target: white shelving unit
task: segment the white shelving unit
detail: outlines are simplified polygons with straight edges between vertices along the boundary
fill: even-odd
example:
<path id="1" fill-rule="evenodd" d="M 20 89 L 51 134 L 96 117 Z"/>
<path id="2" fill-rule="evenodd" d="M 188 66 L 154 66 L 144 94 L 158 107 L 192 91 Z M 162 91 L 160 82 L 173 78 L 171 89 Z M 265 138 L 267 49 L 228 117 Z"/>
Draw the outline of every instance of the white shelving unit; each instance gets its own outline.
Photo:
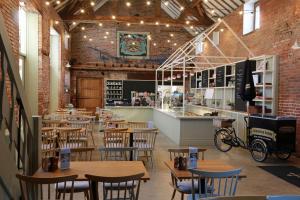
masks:
<path id="1" fill-rule="evenodd" d="M 235 63 L 230 64 L 232 65 L 220 66 L 196 72 L 196 87 L 197 88 L 193 89 L 196 98 L 200 98 L 200 100 L 196 100 L 197 104 L 201 104 L 206 107 L 218 110 L 233 110 L 235 98 Z M 277 92 L 278 88 L 277 83 L 278 76 L 277 69 L 278 63 L 277 56 L 269 55 L 271 56 L 262 56 L 250 59 L 252 60 L 256 60 L 256 68 L 253 72 L 253 76 L 256 77 L 255 85 L 257 93 L 258 94 L 254 101 L 257 108 L 261 107 L 258 113 L 265 114 L 270 114 L 275 115 L 277 112 Z M 216 84 L 216 71 L 218 67 L 225 67 L 224 78 L 224 87 L 215 87 L 214 84 Z M 198 86 L 198 82 L 202 83 L 203 79 L 199 79 L 198 74 L 204 74 L 202 72 L 208 70 L 208 87 L 203 88 Z M 204 99 L 205 93 L 207 89 L 214 89 L 214 94 L 212 99 Z"/>
<path id="2" fill-rule="evenodd" d="M 105 100 L 105 103 L 108 100 L 122 100 L 123 98 L 123 81 L 121 80 L 106 80 Z"/>

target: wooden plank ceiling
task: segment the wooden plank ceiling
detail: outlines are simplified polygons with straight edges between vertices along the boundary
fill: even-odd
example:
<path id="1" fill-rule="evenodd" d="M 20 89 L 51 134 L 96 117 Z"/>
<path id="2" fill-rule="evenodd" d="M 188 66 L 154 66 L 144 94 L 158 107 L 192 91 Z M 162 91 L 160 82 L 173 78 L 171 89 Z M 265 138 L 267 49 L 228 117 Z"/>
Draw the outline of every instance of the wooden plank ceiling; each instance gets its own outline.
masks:
<path id="1" fill-rule="evenodd" d="M 139 23 L 143 21 L 145 25 L 153 25 L 159 21 L 160 25 L 173 26 L 183 26 L 191 35 L 196 35 L 201 32 L 219 18 L 222 18 L 229 14 L 243 4 L 245 0 L 127 0 L 54 0 L 50 0 L 46 3 L 54 7 L 65 23 L 69 25 L 70 29 L 81 23 L 99 23 L 102 21 L 116 21 L 122 23 Z M 146 7 L 148 2 L 155 7 L 155 11 L 152 16 L 129 15 L 129 16 L 118 15 L 118 13 L 113 14 L 117 17 L 113 19 L 112 15 L 100 15 L 97 11 L 108 3 L 112 7 L 111 10 L 117 10 L 118 4 L 123 3 L 130 2 L 132 7 L 137 2 L 141 2 L 144 1 Z M 167 15 L 167 17 L 160 13 L 162 9 Z"/>

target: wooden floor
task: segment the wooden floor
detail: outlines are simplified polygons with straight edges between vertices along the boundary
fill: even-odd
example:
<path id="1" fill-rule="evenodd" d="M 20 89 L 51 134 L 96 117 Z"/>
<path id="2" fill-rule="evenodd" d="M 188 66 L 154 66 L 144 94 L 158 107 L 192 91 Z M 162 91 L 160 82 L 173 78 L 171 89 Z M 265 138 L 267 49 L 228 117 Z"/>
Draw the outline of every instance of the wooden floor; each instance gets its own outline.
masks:
<path id="1" fill-rule="evenodd" d="M 300 166 L 300 159 L 294 157 L 290 158 L 290 161 L 285 162 L 281 162 L 275 158 L 268 159 L 265 163 L 258 163 L 253 160 L 249 152 L 241 149 L 234 149 L 227 153 L 218 152 L 214 147 L 204 147 L 209 149 L 208 150 L 205 155 L 205 159 L 220 159 L 231 164 L 243 168 L 243 173 L 247 175 L 247 178 L 240 180 L 237 191 L 237 195 L 257 195 L 255 196 L 274 194 L 296 194 L 300 195 L 300 188 L 286 182 L 285 181 L 270 174 L 257 167 L 263 165 L 288 164 L 292 164 Z M 170 173 L 162 162 L 169 159 L 167 149 L 173 147 L 178 147 L 165 136 L 160 134 L 157 139 L 155 154 L 155 163 L 153 168 L 149 167 L 148 168 L 151 180 L 142 184 L 141 188 L 140 199 L 143 200 L 166 200 L 171 199 L 172 189 L 169 184 L 170 180 Z M 101 145 L 102 133 L 97 132 L 95 135 L 97 146 Z M 83 199 L 83 195 L 77 193 L 74 198 L 79 200 Z M 95 160 L 99 159 L 99 155 L 96 151 L 93 155 L 93 159 Z M 175 199 L 180 199 L 180 196 L 177 194 Z"/>

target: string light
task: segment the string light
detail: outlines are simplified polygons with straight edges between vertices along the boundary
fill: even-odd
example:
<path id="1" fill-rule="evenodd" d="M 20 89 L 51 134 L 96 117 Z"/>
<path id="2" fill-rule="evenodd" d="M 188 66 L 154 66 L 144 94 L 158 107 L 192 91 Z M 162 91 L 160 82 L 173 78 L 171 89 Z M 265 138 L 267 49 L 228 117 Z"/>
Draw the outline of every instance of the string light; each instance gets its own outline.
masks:
<path id="1" fill-rule="evenodd" d="M 170 25 L 168 24 L 166 24 L 167 29 Z"/>
<path id="2" fill-rule="evenodd" d="M 177 43 L 172 44 L 175 46 L 177 46 Z"/>
<path id="3" fill-rule="evenodd" d="M 220 29 L 221 32 L 225 32 L 224 31 L 223 27 L 222 29 Z"/>
<path id="4" fill-rule="evenodd" d="M 130 26 L 132 24 L 128 23 L 127 22 L 127 26 Z"/>
<path id="5" fill-rule="evenodd" d="M 93 1 L 91 1 L 90 4 L 91 6 L 95 6 L 95 2 Z"/>
<path id="6" fill-rule="evenodd" d="M 172 37 L 175 35 L 172 33 L 169 35 Z"/>
<path id="7" fill-rule="evenodd" d="M 212 14 L 216 12 L 215 11 L 213 8 L 211 11 Z"/>
<path id="8" fill-rule="evenodd" d="M 166 41 L 169 43 L 172 41 L 168 40 Z"/>
<path id="9" fill-rule="evenodd" d="M 167 1 L 163 3 L 165 4 L 163 5 L 168 6 L 169 2 Z"/>
<path id="10" fill-rule="evenodd" d="M 126 2 L 126 6 L 129 7 L 131 6 L 131 3 L 130 2 Z"/>
<path id="11" fill-rule="evenodd" d="M 104 25 L 101 23 L 97 24 L 101 27 Z"/>
<path id="12" fill-rule="evenodd" d="M 61 3 L 60 0 L 57 0 L 56 3 L 57 5 Z"/>
<path id="13" fill-rule="evenodd" d="M 104 36 L 104 39 L 107 39 L 107 36 Z"/>
<path id="14" fill-rule="evenodd" d="M 181 5 L 180 10 L 183 11 L 184 9 L 183 5 L 182 7 Z"/>
<path id="15" fill-rule="evenodd" d="M 195 33 L 196 35 L 200 33 L 198 32 L 197 30 Z"/>
<path id="16" fill-rule="evenodd" d="M 158 44 L 154 43 L 152 44 L 155 46 Z"/>
<path id="17" fill-rule="evenodd" d="M 111 44 L 114 44 L 114 41 L 110 41 Z"/>
<path id="18" fill-rule="evenodd" d="M 151 1 L 148 1 L 147 0 L 146 5 L 150 6 L 148 5 L 151 5 Z"/>
<path id="19" fill-rule="evenodd" d="M 80 11 L 82 14 L 86 12 L 85 11 L 84 9 L 80 9 Z"/>
<path id="20" fill-rule="evenodd" d="M 81 30 L 84 31 L 85 29 L 84 25 L 82 28 L 81 26 Z"/>
<path id="21" fill-rule="evenodd" d="M 155 25 L 159 25 L 159 22 L 155 22 Z"/>
<path id="22" fill-rule="evenodd" d="M 192 26 L 190 26 L 190 29 L 194 29 L 194 27 Z"/>
<path id="23" fill-rule="evenodd" d="M 59 21 L 56 20 L 55 23 L 57 26 L 59 23 Z"/>
<path id="24" fill-rule="evenodd" d="M 221 21 L 221 18 L 218 18 L 218 21 Z"/>
<path id="25" fill-rule="evenodd" d="M 90 42 L 94 40 L 92 39 L 91 37 L 89 40 Z"/>
<path id="26" fill-rule="evenodd" d="M 51 4 L 49 3 L 51 2 L 47 1 L 45 2 L 46 6 L 49 6 Z"/>
<path id="27" fill-rule="evenodd" d="M 141 19 L 140 24 L 144 24 L 144 21 L 142 20 Z"/>
<path id="28" fill-rule="evenodd" d="M 85 39 L 88 37 L 85 35 L 82 37 Z"/>
<path id="29" fill-rule="evenodd" d="M 112 19 L 116 19 L 116 16 L 114 15 L 112 15 Z"/>
<path id="30" fill-rule="evenodd" d="M 209 0 L 204 0 L 205 3 L 209 2 L 207 1 Z"/>
<path id="31" fill-rule="evenodd" d="M 73 23 L 72 21 L 72 25 L 76 25 L 76 24 L 75 20 Z"/>
<path id="32" fill-rule="evenodd" d="M 105 32 L 106 35 L 109 35 L 109 32 Z"/>
<path id="33" fill-rule="evenodd" d="M 189 24 L 191 23 L 188 21 L 186 21 L 187 26 Z"/>
<path id="34" fill-rule="evenodd" d="M 239 11 L 239 15 L 242 15 L 243 13 L 243 11 Z"/>

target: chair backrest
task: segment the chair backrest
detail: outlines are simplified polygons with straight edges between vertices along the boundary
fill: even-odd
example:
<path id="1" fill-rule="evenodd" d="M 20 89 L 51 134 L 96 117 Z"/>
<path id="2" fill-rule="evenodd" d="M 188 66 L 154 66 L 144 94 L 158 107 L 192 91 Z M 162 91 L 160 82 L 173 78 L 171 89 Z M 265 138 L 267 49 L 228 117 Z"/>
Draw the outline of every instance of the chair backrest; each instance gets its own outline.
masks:
<path id="1" fill-rule="evenodd" d="M 59 120 L 44 120 L 42 121 L 43 127 L 56 127 L 54 128 L 59 127 L 66 127 L 68 125 L 67 121 Z"/>
<path id="2" fill-rule="evenodd" d="M 95 149 L 94 147 L 79 147 L 77 148 L 72 148 L 71 151 L 71 157 L 72 161 L 90 161 L 92 160 L 92 156 L 93 152 Z"/>
<path id="3" fill-rule="evenodd" d="M 69 126 L 73 128 L 83 128 L 87 130 L 89 126 L 90 122 L 90 120 L 80 121 L 82 120 L 75 120 L 77 121 L 73 120 L 75 121 L 68 121 Z"/>
<path id="4" fill-rule="evenodd" d="M 31 195 L 33 194 L 37 194 L 38 190 L 41 190 L 40 194 L 41 196 L 37 198 L 40 199 L 51 199 L 56 200 L 58 196 L 58 192 L 56 189 L 55 192 L 49 190 L 51 189 L 50 185 L 54 186 L 60 183 L 61 184 L 63 185 L 63 189 L 60 192 L 63 200 L 68 199 L 72 200 L 73 199 L 74 187 L 74 182 L 77 177 L 77 175 L 73 175 L 57 177 L 53 178 L 42 178 L 27 176 L 19 174 L 15 175 L 19 180 L 21 190 L 23 199 L 25 200 L 29 200 L 33 199 Z M 47 193 L 45 192 L 44 194 L 44 189 L 46 189 Z M 67 186 L 67 181 L 68 183 L 68 189 Z"/>
<path id="5" fill-rule="evenodd" d="M 85 176 L 87 177 L 89 181 L 90 187 L 92 182 L 103 183 L 103 199 L 106 200 L 116 200 L 127 199 L 138 200 L 139 196 L 141 178 L 144 176 L 144 173 L 140 173 L 133 175 L 129 176 L 115 177 L 102 177 L 91 175 L 86 174 Z M 94 199 L 93 195 L 90 199 Z"/>
<path id="6" fill-rule="evenodd" d="M 68 148 L 72 149 L 73 148 L 77 148 L 86 147 L 87 143 L 87 135 L 84 129 L 80 128 L 58 128 L 58 136 L 59 134 L 58 140 L 59 148 Z"/>
<path id="7" fill-rule="evenodd" d="M 158 129 L 154 129 L 144 128 L 142 129 L 134 129 L 133 132 L 133 146 L 138 148 L 139 149 L 146 149 L 153 150 L 155 145 L 156 137 L 158 133 Z"/>
<path id="8" fill-rule="evenodd" d="M 122 147 L 118 148 L 112 147 L 101 147 L 100 149 L 99 147 L 100 156 L 100 160 L 109 160 L 126 161 L 130 161 L 130 158 L 132 154 L 132 160 L 137 160 L 137 148 L 133 147 Z"/>
<path id="9" fill-rule="evenodd" d="M 188 157 L 189 152 L 189 148 L 175 148 L 173 149 L 168 149 L 169 154 L 170 158 L 170 162 L 171 161 L 176 157 L 180 156 L 180 155 L 184 157 Z M 200 152 L 202 154 L 201 157 L 202 160 L 204 160 L 204 152 L 208 149 L 204 149 L 198 148 L 198 155 Z M 198 156 L 198 160 L 199 158 L 199 154 Z"/>
<path id="10" fill-rule="evenodd" d="M 125 147 L 127 144 L 127 128 L 124 129 L 120 128 L 107 128 L 109 129 L 104 129 L 104 135 L 103 140 L 105 148 L 106 147 Z"/>
<path id="11" fill-rule="evenodd" d="M 137 122 L 129 121 L 128 124 L 128 128 L 134 129 L 147 128 L 148 128 L 148 122 L 144 122 L 140 121 L 140 122 L 135 121 Z"/>
<path id="12" fill-rule="evenodd" d="M 196 169 L 189 169 L 189 170 L 192 174 L 192 199 L 195 200 L 196 198 L 195 192 L 196 188 L 194 187 L 198 187 L 199 194 L 201 194 L 205 197 L 222 196 L 233 196 L 235 195 L 238 182 L 239 176 L 241 169 L 232 170 L 230 171 L 216 172 L 212 172 L 204 171 Z M 205 189 L 201 188 L 202 184 L 197 184 L 194 182 L 198 181 L 198 183 L 201 183 L 201 181 L 205 181 Z"/>
<path id="13" fill-rule="evenodd" d="M 53 156 L 55 156 L 56 155 L 57 133 L 56 129 L 55 129 L 51 127 L 43 127 L 41 130 L 42 134 L 42 138 L 41 136 L 42 142 L 42 148 L 41 146 L 42 152 L 42 157 Z"/>

